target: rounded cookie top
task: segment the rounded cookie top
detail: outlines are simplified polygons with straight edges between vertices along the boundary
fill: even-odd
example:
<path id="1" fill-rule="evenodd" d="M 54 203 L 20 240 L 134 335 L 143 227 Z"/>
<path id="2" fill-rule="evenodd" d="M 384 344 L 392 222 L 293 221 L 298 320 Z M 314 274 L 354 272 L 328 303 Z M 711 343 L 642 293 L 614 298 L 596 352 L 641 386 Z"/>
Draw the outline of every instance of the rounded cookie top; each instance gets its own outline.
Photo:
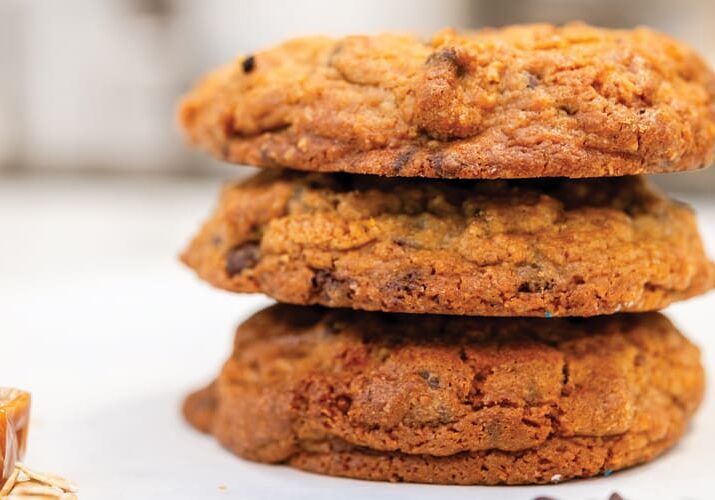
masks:
<path id="1" fill-rule="evenodd" d="M 691 209 L 654 191 L 642 177 L 579 180 L 557 179 L 484 181 L 404 179 L 345 174 L 309 174 L 287 171 L 265 171 L 247 181 L 225 188 L 217 210 L 183 253 L 182 260 L 213 285 L 237 292 L 263 292 L 282 302 L 396 312 L 506 316 L 581 316 L 654 310 L 710 289 L 715 282 L 715 268 L 706 257 Z"/>
<path id="2" fill-rule="evenodd" d="M 698 351 L 661 314 L 619 315 L 587 319 L 507 319 L 383 314 L 277 305 L 256 314 L 237 330 L 234 352 L 210 390 L 188 399 L 185 409 L 188 419 L 214 434 L 224 445 L 244 457 L 265 462 L 288 462 L 308 469 L 358 477 L 434 482 L 495 483 L 549 482 L 556 473 L 563 480 L 615 470 L 647 460 L 672 444 L 701 400 L 704 381 Z M 446 469 L 433 475 L 426 470 L 427 463 L 437 467 L 442 463 Z"/>
<path id="3" fill-rule="evenodd" d="M 564 26 L 530 25 L 463 33 L 445 30 L 428 42 L 401 35 L 353 36 L 337 40 L 317 37 L 297 39 L 245 58 L 206 77 L 181 103 L 180 121 L 190 141 L 227 161 L 262 166 L 283 166 L 310 171 L 367 173 L 388 176 L 414 176 L 456 178 L 594 177 L 691 170 L 711 163 L 715 146 L 715 76 L 698 55 L 688 47 L 664 35 L 642 28 L 630 31 L 600 29 L 577 23 Z"/>

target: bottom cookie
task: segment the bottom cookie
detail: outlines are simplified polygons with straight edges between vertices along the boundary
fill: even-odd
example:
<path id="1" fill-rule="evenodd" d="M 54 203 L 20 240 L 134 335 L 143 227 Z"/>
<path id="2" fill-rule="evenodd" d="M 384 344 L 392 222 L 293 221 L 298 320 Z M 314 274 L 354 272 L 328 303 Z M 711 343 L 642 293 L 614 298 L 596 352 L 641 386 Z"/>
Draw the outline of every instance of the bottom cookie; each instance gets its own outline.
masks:
<path id="1" fill-rule="evenodd" d="M 683 433 L 703 394 L 704 375 L 697 348 L 687 341 L 664 316 L 654 313 L 563 319 L 516 319 L 407 315 L 276 305 L 257 313 L 237 329 L 234 352 L 212 385 L 189 396 L 184 405 L 185 416 L 196 428 L 212 434 L 227 448 L 248 460 L 289 464 L 308 471 L 362 479 L 454 484 L 522 484 L 555 482 L 607 473 L 650 460 L 674 444 Z"/>

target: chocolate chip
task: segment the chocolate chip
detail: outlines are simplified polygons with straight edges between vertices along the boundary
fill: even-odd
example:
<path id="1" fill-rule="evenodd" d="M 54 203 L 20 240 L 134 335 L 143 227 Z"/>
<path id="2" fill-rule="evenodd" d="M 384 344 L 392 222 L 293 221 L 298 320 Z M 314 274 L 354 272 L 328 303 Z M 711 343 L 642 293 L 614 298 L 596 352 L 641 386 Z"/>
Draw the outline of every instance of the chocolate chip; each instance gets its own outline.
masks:
<path id="1" fill-rule="evenodd" d="M 487 367 L 483 367 L 478 369 L 474 376 L 472 380 L 472 387 L 473 393 L 477 398 L 481 398 L 484 396 L 484 392 L 483 387 L 486 380 L 491 375 L 492 369 Z"/>
<path id="2" fill-rule="evenodd" d="M 393 278 L 388 281 L 383 288 L 386 291 L 391 294 L 397 294 L 409 296 L 415 295 L 419 295 L 424 292 L 426 287 L 423 282 L 422 273 L 416 270 L 417 271 L 411 271 Z"/>
<path id="3" fill-rule="evenodd" d="M 421 371 L 417 373 L 420 377 L 427 381 L 428 384 L 431 389 L 440 389 L 440 381 L 438 376 L 434 375 L 428 371 Z"/>
<path id="4" fill-rule="evenodd" d="M 339 396 L 336 400 L 336 405 L 339 410 L 343 413 L 347 413 L 350 407 L 352 402 L 350 397 L 346 396 L 342 395 L 344 396 Z"/>
<path id="5" fill-rule="evenodd" d="M 416 149 L 412 148 L 399 154 L 392 164 L 393 171 L 396 175 L 400 173 L 405 165 L 409 162 L 414 155 Z"/>
<path id="6" fill-rule="evenodd" d="M 537 87 L 540 81 L 539 77 L 538 76 L 533 74 L 534 73 L 527 72 L 527 86 L 529 89 L 533 89 Z"/>
<path id="7" fill-rule="evenodd" d="M 258 262 L 260 258 L 260 248 L 257 242 L 248 242 L 230 251 L 226 259 L 226 272 L 231 276 L 241 273 L 243 270 L 253 268 Z"/>
<path id="8" fill-rule="evenodd" d="M 571 388 L 569 387 L 570 373 L 570 368 L 568 363 L 564 363 L 562 367 L 562 384 L 561 395 L 565 397 L 569 396 L 571 393 Z"/>
<path id="9" fill-rule="evenodd" d="M 352 299 L 355 293 L 353 288 L 354 284 L 351 280 L 337 277 L 331 270 L 323 269 L 314 270 L 314 273 L 311 282 L 312 289 L 315 294 L 319 295 L 324 302 L 343 302 Z"/>
<path id="10" fill-rule="evenodd" d="M 554 283 L 549 281 L 532 281 L 528 282 L 524 282 L 519 285 L 518 291 L 524 293 L 537 293 L 549 290 L 554 287 Z"/>
<path id="11" fill-rule="evenodd" d="M 328 270 L 323 269 L 319 269 L 315 271 L 311 280 L 311 285 L 314 291 L 321 291 L 325 288 L 326 284 L 334 280 L 333 274 Z"/>
<path id="12" fill-rule="evenodd" d="M 609 497 L 609 500 L 624 500 L 622 496 L 618 493 L 617 492 L 613 492 Z"/>
<path id="13" fill-rule="evenodd" d="M 542 496 L 538 496 L 540 497 L 535 497 L 534 500 L 556 500 L 556 499 L 552 497 Z"/>
<path id="14" fill-rule="evenodd" d="M 446 47 L 430 55 L 427 60 L 427 65 L 432 65 L 436 64 L 447 63 L 453 66 L 456 76 L 461 77 L 465 75 L 467 71 L 467 66 L 463 57 L 460 57 L 455 48 L 451 47 Z"/>
<path id="15" fill-rule="evenodd" d="M 247 74 L 251 72 L 255 69 L 255 57 L 252 55 L 250 55 L 244 59 L 242 63 L 242 66 L 243 72 Z"/>
<path id="16" fill-rule="evenodd" d="M 570 106 L 564 105 L 563 105 L 558 108 L 562 111 L 562 112 L 569 116 L 573 116 L 577 113 L 577 109 L 574 108 Z"/>
<path id="17" fill-rule="evenodd" d="M 538 263 L 526 263 L 518 266 L 517 271 L 519 275 L 523 280 L 518 288 L 518 292 L 525 293 L 537 293 L 547 291 L 553 289 L 555 285 L 554 280 L 550 278 L 550 273 L 546 270 Z"/>

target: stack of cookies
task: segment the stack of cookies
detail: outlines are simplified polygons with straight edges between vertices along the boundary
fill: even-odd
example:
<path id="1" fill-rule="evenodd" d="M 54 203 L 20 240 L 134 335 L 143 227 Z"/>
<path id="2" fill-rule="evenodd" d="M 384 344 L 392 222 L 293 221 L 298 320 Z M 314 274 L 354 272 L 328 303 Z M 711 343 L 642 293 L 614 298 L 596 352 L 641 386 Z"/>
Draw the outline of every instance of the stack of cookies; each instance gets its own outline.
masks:
<path id="1" fill-rule="evenodd" d="M 237 329 L 234 350 L 213 384 L 187 398 L 184 409 L 187 420 L 242 457 L 334 475 L 368 479 L 456 484 L 517 484 L 554 482 L 603 474 L 648 461 L 672 446 L 682 435 L 703 394 L 704 376 L 698 350 L 657 309 L 710 290 L 715 283 L 715 266 L 706 258 L 692 210 L 655 190 L 640 174 L 692 170 L 711 162 L 715 145 L 715 76 L 690 48 L 651 30 L 613 31 L 577 24 L 560 27 L 533 25 L 469 33 L 441 32 L 428 42 L 397 35 L 297 39 L 239 61 L 208 76 L 181 104 L 181 122 L 190 141 L 226 161 L 266 167 L 260 174 L 224 189 L 216 211 L 183 253 L 182 260 L 209 283 L 232 292 L 262 292 L 282 302 L 256 314 Z"/>

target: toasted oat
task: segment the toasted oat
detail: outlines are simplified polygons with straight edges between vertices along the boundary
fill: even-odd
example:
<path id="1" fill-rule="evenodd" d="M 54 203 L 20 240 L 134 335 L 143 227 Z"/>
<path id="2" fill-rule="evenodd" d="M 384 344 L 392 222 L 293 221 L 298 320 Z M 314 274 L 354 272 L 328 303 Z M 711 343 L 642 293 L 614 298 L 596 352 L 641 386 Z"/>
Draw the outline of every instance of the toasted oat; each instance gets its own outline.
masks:
<path id="1" fill-rule="evenodd" d="M 60 476 L 35 472 L 29 469 L 23 463 L 16 463 L 16 467 L 0 491 L 0 500 L 77 500 L 77 486 Z"/>

